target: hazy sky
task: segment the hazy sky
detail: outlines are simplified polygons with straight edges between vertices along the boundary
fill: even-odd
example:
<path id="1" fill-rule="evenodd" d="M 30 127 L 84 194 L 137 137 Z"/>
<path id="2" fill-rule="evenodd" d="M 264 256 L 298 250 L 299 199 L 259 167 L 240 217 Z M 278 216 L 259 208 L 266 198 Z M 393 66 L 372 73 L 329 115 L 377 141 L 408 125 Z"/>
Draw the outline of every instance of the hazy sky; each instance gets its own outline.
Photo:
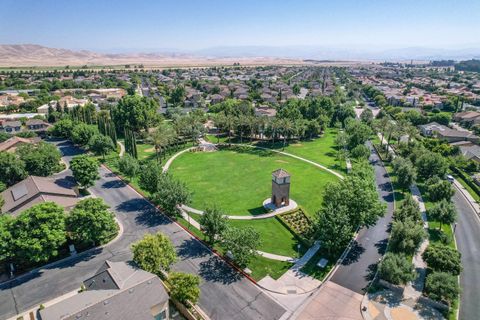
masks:
<path id="1" fill-rule="evenodd" d="M 0 0 L 0 44 L 32 43 L 55 47 L 102 50 L 125 49 L 142 50 L 165 48 L 192 50 L 217 46 L 235 46 L 256 45 L 279 46 L 299 45 L 341 47 L 366 47 L 372 45 L 381 48 L 415 46 L 440 47 L 460 47 L 480 46 L 480 0 L 356 0 L 302 0 L 291 1 L 283 0 L 189 0 L 134 0 L 78 0 L 74 1 L 66 0 Z"/>

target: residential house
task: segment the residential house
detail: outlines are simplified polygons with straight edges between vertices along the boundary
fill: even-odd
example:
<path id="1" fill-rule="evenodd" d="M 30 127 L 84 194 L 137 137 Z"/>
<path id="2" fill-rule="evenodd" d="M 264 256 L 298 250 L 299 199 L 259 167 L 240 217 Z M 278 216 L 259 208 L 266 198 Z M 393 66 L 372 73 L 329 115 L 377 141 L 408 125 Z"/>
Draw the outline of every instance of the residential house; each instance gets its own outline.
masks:
<path id="1" fill-rule="evenodd" d="M 478 124 L 480 124 L 480 112 L 472 111 L 465 111 L 467 112 L 462 112 L 454 114 L 454 121 L 455 121 L 467 126 L 472 126 Z"/>
<path id="2" fill-rule="evenodd" d="M 26 126 L 29 130 L 37 132 L 43 132 L 51 125 L 40 119 L 30 119 L 26 121 Z"/>
<path id="3" fill-rule="evenodd" d="M 10 187 L 1 193 L 1 195 L 4 201 L 1 212 L 16 215 L 25 210 L 37 204 L 45 202 L 54 202 L 68 210 L 74 207 L 79 200 L 77 193 L 74 189 L 74 183 L 61 179 L 56 180 L 51 178 L 34 176 L 30 176 L 22 181 Z"/>
<path id="4" fill-rule="evenodd" d="M 4 121 L 0 126 L 0 131 L 3 131 L 9 133 L 17 133 L 21 131 L 22 129 L 22 123 L 19 121 Z"/>
<path id="5" fill-rule="evenodd" d="M 169 296 L 163 285 L 162 281 L 155 275 L 140 269 L 125 262 L 113 262 L 106 260 L 93 277 L 85 280 L 83 284 L 86 290 L 45 308 L 39 312 L 42 320 L 108 320 L 112 319 L 119 320 L 158 320 L 169 319 Z"/>
<path id="6" fill-rule="evenodd" d="M 256 116 L 260 116 L 275 117 L 277 113 L 277 110 L 274 108 L 270 107 L 267 105 L 261 105 L 255 108 L 255 114 Z"/>
<path id="7" fill-rule="evenodd" d="M 418 126 L 422 134 L 423 135 L 429 137 L 434 137 L 445 140 L 451 143 L 461 141 L 469 141 L 476 142 L 480 141 L 479 137 L 467 131 L 461 131 L 450 128 L 439 124 L 434 122 L 427 124 Z"/>
<path id="8" fill-rule="evenodd" d="M 0 152 L 6 151 L 7 152 L 15 152 L 15 151 L 20 145 L 25 144 L 31 144 L 39 142 L 39 138 L 28 138 L 30 139 L 13 136 L 5 141 L 0 143 Z"/>

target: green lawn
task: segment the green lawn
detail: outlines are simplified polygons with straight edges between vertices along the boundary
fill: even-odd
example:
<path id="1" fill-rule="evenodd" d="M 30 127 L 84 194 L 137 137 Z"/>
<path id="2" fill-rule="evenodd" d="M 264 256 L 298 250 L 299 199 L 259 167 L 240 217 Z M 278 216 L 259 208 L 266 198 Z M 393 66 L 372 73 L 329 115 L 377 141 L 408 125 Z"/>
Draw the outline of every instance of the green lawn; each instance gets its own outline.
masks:
<path id="1" fill-rule="evenodd" d="M 200 152 L 196 153 L 190 152 L 184 153 L 175 160 L 169 170 L 175 177 L 185 182 L 193 194 L 192 206 L 198 209 L 204 209 L 208 206 L 215 204 L 223 210 L 227 215 L 255 215 L 265 212 L 261 202 L 270 197 L 271 191 L 271 172 L 279 168 L 285 169 L 292 175 L 291 182 L 291 198 L 306 209 L 307 213 L 312 215 L 320 208 L 322 201 L 322 194 L 326 184 L 337 179 L 334 175 L 302 161 L 289 157 L 262 150 L 243 147 L 244 151 L 225 150 L 209 153 Z"/>
<path id="2" fill-rule="evenodd" d="M 295 236 L 274 217 L 271 218 L 254 220 L 229 220 L 229 225 L 239 228 L 252 227 L 260 233 L 261 244 L 258 249 L 265 252 L 292 257 L 298 257 L 297 246 L 299 243 Z M 200 215 L 190 213 L 190 216 L 196 221 L 200 221 Z M 300 249 L 300 254 L 303 254 L 308 248 L 301 246 Z"/>
<path id="3" fill-rule="evenodd" d="M 314 256 L 302 267 L 301 271 L 321 281 L 323 281 L 325 277 L 335 264 L 339 257 L 334 258 L 328 257 L 325 252 L 324 253 L 321 247 Z M 327 265 L 323 268 L 318 267 L 317 264 L 321 258 L 326 258 L 328 261 Z"/>
<path id="4" fill-rule="evenodd" d="M 343 174 L 346 173 L 346 165 L 345 161 L 340 161 L 336 158 L 337 150 L 334 142 L 338 133 L 338 129 L 332 128 L 328 128 L 324 134 L 319 138 L 308 141 L 301 141 L 297 143 L 289 144 L 285 149 L 285 151 L 305 158 L 323 165 L 331 169 L 339 172 Z"/>
<path id="5" fill-rule="evenodd" d="M 155 159 L 155 150 L 153 145 L 149 144 L 137 144 L 137 148 L 138 158 L 139 160 L 143 160 L 148 159 L 148 160 L 153 159 Z"/>
<path id="6" fill-rule="evenodd" d="M 277 279 L 292 267 L 293 265 L 292 263 L 268 259 L 263 257 L 259 256 L 250 263 L 249 267 L 252 271 L 251 277 L 258 281 L 268 275 L 274 279 Z"/>

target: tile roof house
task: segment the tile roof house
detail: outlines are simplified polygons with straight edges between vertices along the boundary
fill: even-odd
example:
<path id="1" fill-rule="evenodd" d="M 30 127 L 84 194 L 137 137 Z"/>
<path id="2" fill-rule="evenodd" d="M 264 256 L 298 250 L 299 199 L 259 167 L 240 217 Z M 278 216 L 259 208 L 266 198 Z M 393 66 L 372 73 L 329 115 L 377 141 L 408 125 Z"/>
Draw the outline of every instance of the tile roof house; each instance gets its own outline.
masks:
<path id="1" fill-rule="evenodd" d="M 55 180 L 51 178 L 34 176 L 30 176 L 22 181 L 10 187 L 1 193 L 2 198 L 4 199 L 4 204 L 1 212 L 16 215 L 25 210 L 37 204 L 45 202 L 54 202 L 68 210 L 69 209 L 76 205 L 79 200 L 77 193 L 73 188 L 73 183 L 62 180 Z"/>
<path id="2" fill-rule="evenodd" d="M 480 122 L 480 112 L 472 111 L 466 111 L 468 112 L 464 112 L 456 113 L 454 116 L 454 120 L 461 123 L 469 125 L 479 124 Z"/>
<path id="3" fill-rule="evenodd" d="M 22 128 L 22 123 L 19 121 L 6 121 L 2 123 L 0 127 L 0 131 L 3 131 L 9 133 L 20 132 Z"/>
<path id="4" fill-rule="evenodd" d="M 169 319 L 169 296 L 160 279 L 155 275 L 133 266 L 125 262 L 113 262 L 106 260 L 94 276 L 84 281 L 85 291 L 40 310 L 41 320 L 77 320 L 90 319 L 101 320 L 105 319 L 126 320 L 158 320 Z"/>
<path id="5" fill-rule="evenodd" d="M 449 142 L 467 141 L 471 141 L 476 142 L 480 140 L 480 137 L 477 136 L 467 131 L 463 131 L 455 130 L 435 122 L 427 124 L 418 126 L 423 136 L 434 137 L 445 140 Z"/>
<path id="6" fill-rule="evenodd" d="M 34 131 L 44 131 L 51 125 L 40 119 L 30 119 L 26 121 L 26 126 L 29 130 Z"/>
<path id="7" fill-rule="evenodd" d="M 16 148 L 21 145 L 24 144 L 31 144 L 35 143 L 39 141 L 39 139 L 31 138 L 22 138 L 17 136 L 13 136 L 5 141 L 0 143 L 0 152 L 4 151 L 9 152 L 15 152 Z"/>

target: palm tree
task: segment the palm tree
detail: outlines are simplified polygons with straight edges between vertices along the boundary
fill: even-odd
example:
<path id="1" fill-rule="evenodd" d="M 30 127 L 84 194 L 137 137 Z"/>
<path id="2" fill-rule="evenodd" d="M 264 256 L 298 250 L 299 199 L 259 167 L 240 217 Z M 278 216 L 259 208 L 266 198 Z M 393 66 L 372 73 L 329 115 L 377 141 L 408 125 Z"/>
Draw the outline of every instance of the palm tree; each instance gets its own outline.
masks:
<path id="1" fill-rule="evenodd" d="M 174 129 L 170 125 L 165 122 L 162 122 L 150 135 L 150 139 L 155 148 L 157 161 L 161 160 L 160 159 L 160 155 L 166 147 L 176 140 L 177 135 Z M 163 153 L 162 156 L 163 159 Z"/>
<path id="2" fill-rule="evenodd" d="M 286 141 L 291 135 L 293 131 L 293 126 L 289 119 L 281 119 L 280 122 L 280 128 L 282 133 L 283 139 L 283 150 L 285 149 Z"/>

